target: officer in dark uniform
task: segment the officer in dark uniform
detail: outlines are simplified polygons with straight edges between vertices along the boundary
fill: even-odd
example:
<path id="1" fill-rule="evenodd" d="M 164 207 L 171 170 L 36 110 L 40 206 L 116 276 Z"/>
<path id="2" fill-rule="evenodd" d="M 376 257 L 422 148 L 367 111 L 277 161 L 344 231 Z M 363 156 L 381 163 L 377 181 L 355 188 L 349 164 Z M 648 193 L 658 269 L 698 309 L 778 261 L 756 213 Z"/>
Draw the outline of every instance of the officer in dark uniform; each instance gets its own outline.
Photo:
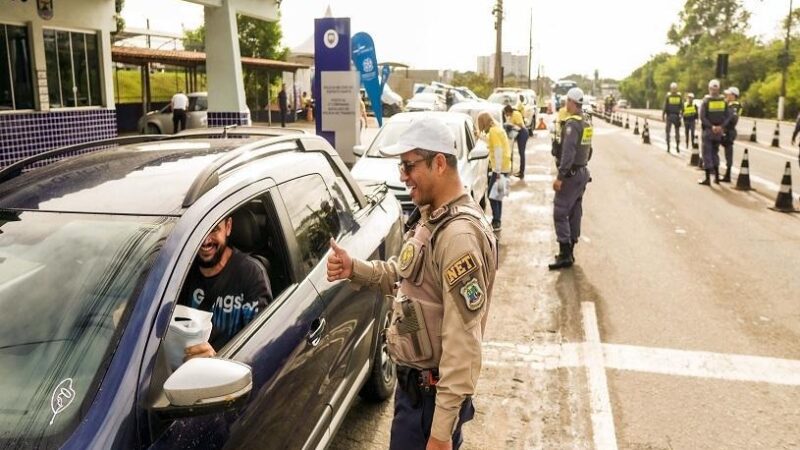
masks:
<path id="1" fill-rule="evenodd" d="M 590 177 L 587 164 L 591 154 L 591 142 L 593 131 L 591 124 L 582 113 L 583 91 L 577 87 L 569 90 L 567 94 L 567 110 L 570 114 L 562 129 L 561 154 L 556 156 L 558 164 L 558 174 L 552 186 L 555 192 L 554 203 L 554 222 L 559 251 L 553 263 L 548 266 L 550 270 L 565 268 L 572 266 L 574 262 L 574 246 L 579 239 L 582 215 L 582 198 Z"/>
<path id="2" fill-rule="evenodd" d="M 695 130 L 698 113 L 697 107 L 694 103 L 694 93 L 688 93 L 686 101 L 683 106 L 683 118 L 685 130 L 686 142 L 686 149 L 690 148 L 690 144 L 695 143 Z"/>
<path id="3" fill-rule="evenodd" d="M 710 186 L 710 177 L 713 172 L 714 176 L 714 182 L 719 184 L 719 147 L 722 141 L 724 134 L 726 128 L 731 119 L 731 113 L 725 100 L 719 93 L 720 86 L 718 80 L 713 79 L 708 83 L 709 95 L 704 98 L 700 111 L 700 115 L 703 131 L 703 138 L 702 149 L 703 165 L 705 172 L 705 178 L 697 182 L 702 185 Z"/>
<path id="4" fill-rule="evenodd" d="M 463 440 L 461 425 L 472 419 L 475 411 L 471 401 L 481 367 L 481 342 L 487 321 L 498 258 L 497 243 L 492 228 L 480 207 L 464 189 L 457 168 L 455 137 L 446 124 L 435 118 L 423 118 L 412 123 L 396 144 L 380 149 L 383 155 L 400 157 L 401 181 L 411 188 L 411 198 L 420 210 L 420 220 L 406 235 L 400 254 L 386 261 L 352 258 L 332 240 L 327 265 L 328 281 L 348 279 L 354 284 L 379 289 L 382 294 L 393 296 L 391 324 L 384 332 L 389 354 L 396 363 L 398 376 L 390 441 L 390 450 L 423 449 L 458 449 Z"/>
<path id="5" fill-rule="evenodd" d="M 679 130 L 681 125 L 682 103 L 682 96 L 677 90 L 677 83 L 673 82 L 670 85 L 670 92 L 667 93 L 662 113 L 662 120 L 664 120 L 666 125 L 666 136 L 667 152 L 669 152 L 670 146 L 670 130 L 674 125 L 675 131 L 676 152 L 680 154 L 679 141 L 680 143 Z"/>
<path id="6" fill-rule="evenodd" d="M 726 163 L 726 170 L 725 174 L 720 181 L 725 182 L 731 182 L 731 170 L 733 163 L 733 149 L 735 140 L 737 136 L 736 127 L 742 107 L 739 101 L 739 89 L 733 85 L 724 91 L 725 97 L 731 113 L 731 119 L 724 131 L 723 144 Z"/>

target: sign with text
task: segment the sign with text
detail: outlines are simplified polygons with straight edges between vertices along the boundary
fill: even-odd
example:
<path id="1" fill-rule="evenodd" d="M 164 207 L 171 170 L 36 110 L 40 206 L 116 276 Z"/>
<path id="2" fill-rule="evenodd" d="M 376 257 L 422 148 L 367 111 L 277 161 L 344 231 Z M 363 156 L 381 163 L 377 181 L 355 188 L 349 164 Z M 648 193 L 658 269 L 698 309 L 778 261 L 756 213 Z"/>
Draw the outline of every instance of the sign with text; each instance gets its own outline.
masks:
<path id="1" fill-rule="evenodd" d="M 358 73 L 354 71 L 323 71 L 321 78 L 321 97 L 319 118 L 323 132 L 333 132 L 335 136 L 332 144 L 346 164 L 354 164 L 355 156 L 352 150 L 357 143 L 359 105 L 358 107 Z"/>
<path id="2" fill-rule="evenodd" d="M 314 64 L 315 70 L 312 91 L 312 95 L 318 105 L 325 105 L 327 101 L 325 96 L 330 94 L 322 93 L 321 84 L 324 72 L 345 72 L 350 73 L 351 67 L 350 18 L 334 18 L 326 17 L 315 19 L 314 48 Z M 352 155 L 352 148 L 341 148 L 342 139 L 337 138 L 338 129 L 326 121 L 327 127 L 323 127 L 322 114 L 316 114 L 316 133 L 324 138 L 337 149 L 343 160 L 347 154 Z M 353 118 L 352 128 L 357 127 L 356 118 Z M 352 127 L 348 125 L 347 130 Z"/>

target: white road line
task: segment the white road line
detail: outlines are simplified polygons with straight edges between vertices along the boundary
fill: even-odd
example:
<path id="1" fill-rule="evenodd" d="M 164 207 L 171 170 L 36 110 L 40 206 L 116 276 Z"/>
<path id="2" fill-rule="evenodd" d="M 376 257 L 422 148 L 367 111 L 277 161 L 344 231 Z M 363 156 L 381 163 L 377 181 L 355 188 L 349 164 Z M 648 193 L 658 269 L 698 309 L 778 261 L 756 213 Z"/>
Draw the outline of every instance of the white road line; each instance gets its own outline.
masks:
<path id="1" fill-rule="evenodd" d="M 581 306 L 584 332 L 587 342 L 584 356 L 586 364 L 590 395 L 591 416 L 595 448 L 599 450 L 617 450 L 614 421 L 608 390 L 603 351 L 599 333 L 594 305 L 592 302 L 582 302 Z"/>

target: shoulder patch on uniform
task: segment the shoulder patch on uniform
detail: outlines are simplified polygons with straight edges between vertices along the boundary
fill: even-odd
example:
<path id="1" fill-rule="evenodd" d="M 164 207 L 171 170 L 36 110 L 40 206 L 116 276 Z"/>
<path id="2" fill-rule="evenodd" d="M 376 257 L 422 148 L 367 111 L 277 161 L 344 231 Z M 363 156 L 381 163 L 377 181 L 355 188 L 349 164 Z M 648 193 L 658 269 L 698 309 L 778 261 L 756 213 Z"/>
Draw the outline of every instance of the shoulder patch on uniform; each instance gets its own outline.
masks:
<path id="1" fill-rule="evenodd" d="M 478 265 L 470 253 L 466 253 L 454 261 L 445 271 L 445 277 L 450 287 L 469 274 L 478 269 Z"/>
<path id="2" fill-rule="evenodd" d="M 473 276 L 460 290 L 460 292 L 465 301 L 467 308 L 471 311 L 475 311 L 481 308 L 485 300 L 485 295 L 479 284 L 477 279 Z"/>
<path id="3" fill-rule="evenodd" d="M 413 260 L 415 255 L 415 249 L 414 245 L 407 241 L 403 246 L 400 253 L 399 262 L 399 267 L 401 271 L 407 269 Z"/>

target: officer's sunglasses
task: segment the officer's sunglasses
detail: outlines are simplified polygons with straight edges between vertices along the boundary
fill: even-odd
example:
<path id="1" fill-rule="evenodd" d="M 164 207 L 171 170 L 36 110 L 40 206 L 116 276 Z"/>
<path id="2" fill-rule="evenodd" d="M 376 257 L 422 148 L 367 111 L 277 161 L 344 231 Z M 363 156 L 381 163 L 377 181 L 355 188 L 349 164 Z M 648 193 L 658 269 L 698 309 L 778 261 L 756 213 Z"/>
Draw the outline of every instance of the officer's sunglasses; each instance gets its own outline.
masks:
<path id="1" fill-rule="evenodd" d="M 398 165 L 398 168 L 401 174 L 406 174 L 404 175 L 409 176 L 413 170 L 416 164 L 420 163 L 420 162 L 428 160 L 428 158 L 421 158 L 416 160 L 410 161 L 402 161 L 402 159 Z"/>

